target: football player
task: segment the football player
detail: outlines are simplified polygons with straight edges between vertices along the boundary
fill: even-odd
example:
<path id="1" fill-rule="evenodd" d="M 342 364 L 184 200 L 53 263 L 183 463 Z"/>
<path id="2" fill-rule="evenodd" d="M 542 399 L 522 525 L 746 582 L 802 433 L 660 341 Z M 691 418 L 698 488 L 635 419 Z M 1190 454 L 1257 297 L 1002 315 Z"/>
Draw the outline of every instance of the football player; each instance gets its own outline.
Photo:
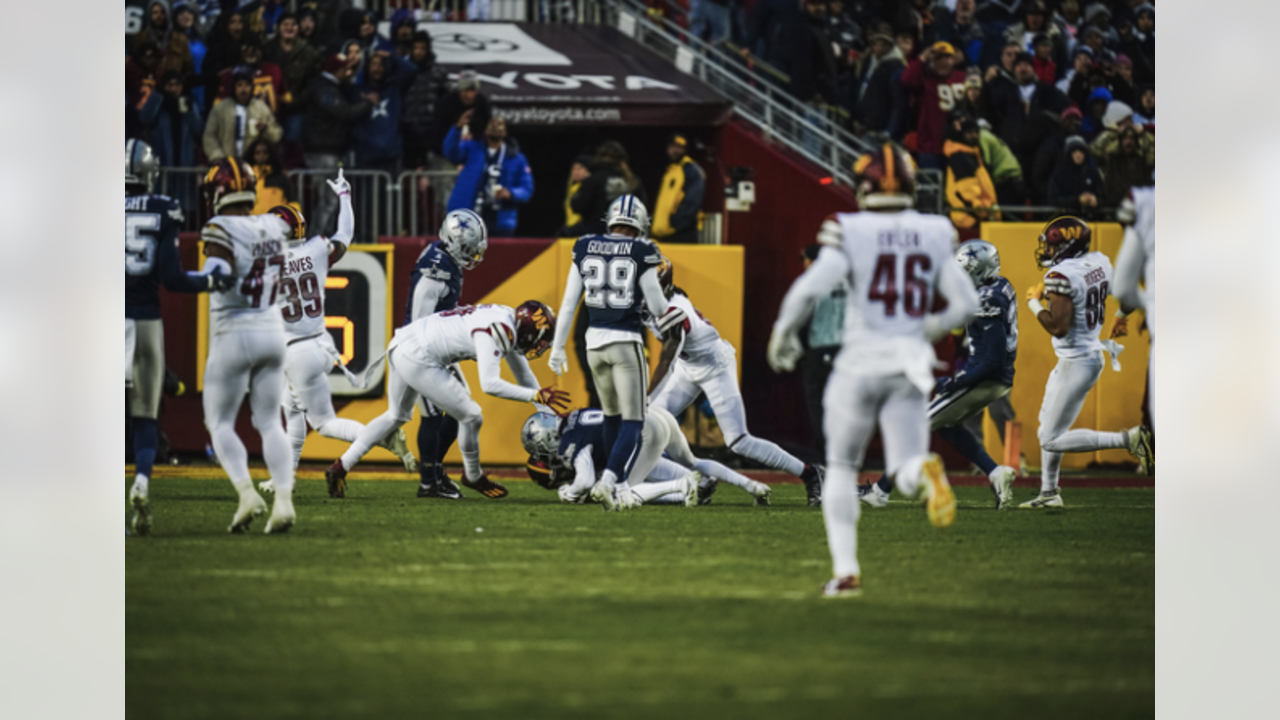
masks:
<path id="1" fill-rule="evenodd" d="M 645 236 L 649 225 L 648 213 L 642 202 L 632 195 L 622 195 L 610 205 L 605 219 L 608 235 L 586 235 L 577 240 L 560 310 L 561 316 L 571 318 L 581 298 L 588 314 L 587 344 L 589 365 L 604 413 L 604 442 L 611 452 L 597 492 L 618 492 L 624 501 L 611 503 L 618 508 L 630 507 L 627 485 L 640 448 L 647 402 L 648 366 L 644 355 L 642 305 L 657 319 L 661 333 L 680 326 L 683 314 L 677 311 L 668 315 L 669 304 L 658 282 L 656 270 L 663 257 L 655 244 Z M 567 370 L 565 345 L 572 323 L 567 321 L 558 326 L 549 359 L 550 368 L 559 376 Z"/>
<path id="2" fill-rule="evenodd" d="M 525 358 L 536 358 L 545 352 L 556 329 L 556 316 L 541 302 L 530 300 L 515 309 L 499 305 L 462 306 L 423 318 L 397 330 L 386 352 L 389 367 L 388 410 L 365 427 L 348 450 L 325 471 L 330 497 L 345 497 L 346 475 L 377 442 L 410 420 L 419 395 L 459 422 L 459 443 L 464 461 L 463 485 L 493 499 L 508 495 L 507 488 L 488 479 L 479 462 L 479 432 L 483 419 L 480 406 L 472 399 L 466 385 L 454 375 L 453 365 L 464 360 L 476 360 L 482 391 L 495 397 L 553 407 L 567 407 L 568 393 L 551 387 L 540 388 Z M 513 384 L 501 378 L 500 363 L 504 359 L 519 384 Z"/>
<path id="3" fill-rule="evenodd" d="M 664 346 L 653 375 L 650 397 L 652 407 L 659 407 L 678 417 L 701 393 L 705 393 L 724 435 L 726 445 L 734 453 L 762 464 L 800 477 L 806 488 L 809 506 L 821 505 L 821 468 L 802 462 L 774 443 L 751 435 L 747 429 L 744 404 L 738 382 L 735 349 L 693 305 L 687 294 L 673 283 L 673 264 L 664 256 L 658 270 L 659 283 L 671 306 L 680 310 L 683 317 L 682 333 L 673 333 Z M 646 311 L 645 322 L 656 334 L 661 334 L 659 324 Z"/>
<path id="4" fill-rule="evenodd" d="M 909 496 L 925 495 L 928 519 L 937 527 L 950 526 L 955 516 L 955 499 L 938 456 L 928 452 L 927 396 L 933 387 L 934 341 L 967 322 L 978 308 L 978 297 L 971 280 L 953 259 L 957 235 L 947 218 L 915 212 L 915 164 L 905 152 L 888 143 L 861 158 L 853 165 L 860 212 L 829 215 L 817 237 L 823 246 L 816 260 L 793 285 L 785 297 L 769 343 L 768 360 L 775 371 L 791 371 L 804 351 L 797 334 L 818 298 L 824 297 L 844 278 L 849 287 L 844 339 L 824 394 L 827 464 L 822 506 L 835 577 L 821 589 L 827 597 L 858 595 L 862 589 L 857 558 L 858 474 L 867 445 L 879 424 L 884 443 L 887 471 L 895 477 L 898 490 Z M 939 293 L 949 301 L 945 311 L 935 314 L 930 312 Z"/>
<path id="5" fill-rule="evenodd" d="M 1143 310 L 1151 343 L 1148 374 L 1148 400 L 1152 429 L 1155 424 L 1153 369 L 1154 363 L 1154 298 L 1155 264 L 1154 241 L 1155 187 L 1133 188 L 1116 217 L 1126 225 L 1124 240 L 1117 258 L 1112 293 L 1120 300 L 1122 312 L 1127 314 L 1138 309 Z M 1154 457 L 1149 457 L 1149 467 L 1153 467 Z"/>
<path id="6" fill-rule="evenodd" d="M 211 268 L 208 273 L 185 273 L 179 259 L 178 231 L 184 218 L 183 210 L 177 200 L 152 192 L 159 170 L 159 160 L 145 141 L 126 140 L 125 208 L 126 214 L 126 345 L 125 372 L 126 400 L 134 431 L 135 478 L 130 490 L 131 525 L 135 533 L 146 536 L 152 530 L 152 515 L 149 499 L 149 482 L 158 445 L 157 419 L 165 368 L 163 330 L 160 308 L 160 285 L 172 292 L 197 293 L 230 288 L 230 278 L 219 268 Z"/>
<path id="7" fill-rule="evenodd" d="M 412 271 L 404 326 L 432 314 L 454 309 L 460 301 L 464 273 L 482 263 L 487 247 L 487 229 L 480 216 L 467 208 L 449 212 L 440 228 L 438 240 L 430 244 L 422 251 Z M 420 397 L 418 403 L 420 422 L 417 438 L 421 462 L 419 466 L 420 482 L 416 497 L 427 498 L 462 499 L 459 487 L 445 473 L 443 459 L 458 435 L 458 420 Z M 452 367 L 454 377 L 465 385 L 465 380 L 457 364 Z"/>
<path id="8" fill-rule="evenodd" d="M 1043 282 L 1026 292 L 1027 304 L 1039 323 L 1051 336 L 1058 362 L 1048 378 L 1040 412 L 1038 437 L 1041 445 L 1041 490 L 1036 498 L 1020 505 L 1026 508 L 1060 507 L 1064 504 L 1058 484 L 1062 453 L 1124 448 L 1140 460 L 1149 448 L 1150 432 L 1141 426 L 1115 432 L 1071 428 L 1088 394 L 1102 373 L 1104 344 L 1098 338 L 1106 317 L 1106 304 L 1112 279 L 1112 265 L 1102 252 L 1090 251 L 1091 229 L 1082 219 L 1072 216 L 1062 216 L 1047 223 L 1040 235 L 1036 258 L 1040 266 L 1048 269 Z"/>
<path id="9" fill-rule="evenodd" d="M 982 413 L 987 406 L 1011 393 L 1018 339 L 1016 291 L 1008 280 L 1000 275 L 1000 261 L 997 248 L 989 242 L 974 240 L 961 244 L 955 258 L 976 285 L 979 296 L 979 310 L 966 329 L 969 345 L 969 361 L 955 376 L 940 379 L 935 386 L 933 399 L 929 406 L 930 429 L 938 434 L 987 475 L 996 498 L 996 509 L 1007 509 L 1012 499 L 1012 486 L 1018 472 L 1011 467 L 997 465 L 986 451 L 978 437 L 964 424 L 966 420 Z M 861 500 L 875 507 L 885 507 L 893 485 L 892 476 L 886 475 L 873 484 L 859 488 Z"/>
<path id="10" fill-rule="evenodd" d="M 254 426 L 261 435 L 263 455 L 273 482 L 276 497 L 265 530 L 268 534 L 285 532 L 297 521 L 292 499 L 295 477 L 289 441 L 279 418 L 284 390 L 285 331 L 281 313 L 277 306 L 290 232 L 288 224 L 275 214 L 249 215 L 256 201 L 254 174 L 248 165 L 237 159 L 222 159 L 209 169 L 203 187 L 212 217 L 202 229 L 207 268 L 220 268 L 233 278 L 232 290 L 210 296 L 210 340 L 204 380 L 203 401 L 205 420 L 216 456 L 239 494 L 239 505 L 228 530 L 233 533 L 247 532 L 254 518 L 264 513 L 267 505 L 250 480 L 247 451 L 235 431 L 236 414 L 248 393 Z"/>

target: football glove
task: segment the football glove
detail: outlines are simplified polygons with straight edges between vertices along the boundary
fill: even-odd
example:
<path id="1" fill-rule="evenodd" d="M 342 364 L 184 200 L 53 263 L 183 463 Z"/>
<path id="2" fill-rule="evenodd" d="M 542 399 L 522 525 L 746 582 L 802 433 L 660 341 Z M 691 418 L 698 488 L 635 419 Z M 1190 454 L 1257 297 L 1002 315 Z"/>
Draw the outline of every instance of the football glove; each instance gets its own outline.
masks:
<path id="1" fill-rule="evenodd" d="M 550 368 L 556 375 L 561 375 L 567 372 L 567 356 L 563 348 L 553 348 L 550 354 L 548 362 Z"/>
<path id="2" fill-rule="evenodd" d="M 1034 286 L 1028 289 L 1024 298 L 1029 301 L 1033 299 L 1042 301 L 1045 293 L 1045 282 L 1041 282 Z"/>
<path id="3" fill-rule="evenodd" d="M 788 372 L 794 369 L 797 362 L 803 354 L 803 348 L 797 336 L 789 333 L 785 334 L 779 332 L 775 329 L 771 335 L 768 346 L 767 357 L 770 366 L 776 373 Z"/>
<path id="4" fill-rule="evenodd" d="M 538 391 L 533 401 L 536 404 L 541 404 L 550 407 L 554 410 L 560 410 L 567 409 L 570 401 L 570 394 L 566 391 L 560 390 L 552 386 L 542 388 Z"/>
<path id="5" fill-rule="evenodd" d="M 335 194 L 339 196 L 350 195 L 350 184 L 343 176 L 343 170 L 339 168 L 336 180 L 326 180 L 327 183 Z"/>
<path id="6" fill-rule="evenodd" d="M 211 292 L 225 292 L 231 290 L 234 286 L 234 277 L 224 273 L 220 267 L 213 267 L 207 276 L 208 280 L 208 290 Z"/>

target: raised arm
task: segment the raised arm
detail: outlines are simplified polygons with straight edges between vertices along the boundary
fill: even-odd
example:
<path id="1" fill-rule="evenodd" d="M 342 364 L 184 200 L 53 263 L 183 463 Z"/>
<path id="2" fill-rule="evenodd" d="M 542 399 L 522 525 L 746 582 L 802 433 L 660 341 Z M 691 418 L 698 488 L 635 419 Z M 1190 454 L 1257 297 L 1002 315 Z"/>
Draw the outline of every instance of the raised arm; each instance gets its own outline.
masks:
<path id="1" fill-rule="evenodd" d="M 350 184 L 343 176 L 343 172 L 340 167 L 336 180 L 330 180 L 326 181 L 334 193 L 339 196 L 340 208 L 336 233 L 330 239 L 332 246 L 329 261 L 331 267 L 338 262 L 345 253 L 354 236 L 354 219 L 350 195 Z"/>

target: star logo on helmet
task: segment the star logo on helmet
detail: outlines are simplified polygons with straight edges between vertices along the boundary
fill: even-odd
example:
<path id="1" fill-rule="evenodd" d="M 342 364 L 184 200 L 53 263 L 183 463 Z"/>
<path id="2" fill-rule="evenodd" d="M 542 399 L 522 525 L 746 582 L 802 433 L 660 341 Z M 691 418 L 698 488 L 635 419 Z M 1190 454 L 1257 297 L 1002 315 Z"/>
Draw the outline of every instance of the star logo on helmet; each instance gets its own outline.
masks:
<path id="1" fill-rule="evenodd" d="M 467 230 L 465 229 L 470 229 L 467 219 L 458 218 L 457 223 L 458 229 Z"/>

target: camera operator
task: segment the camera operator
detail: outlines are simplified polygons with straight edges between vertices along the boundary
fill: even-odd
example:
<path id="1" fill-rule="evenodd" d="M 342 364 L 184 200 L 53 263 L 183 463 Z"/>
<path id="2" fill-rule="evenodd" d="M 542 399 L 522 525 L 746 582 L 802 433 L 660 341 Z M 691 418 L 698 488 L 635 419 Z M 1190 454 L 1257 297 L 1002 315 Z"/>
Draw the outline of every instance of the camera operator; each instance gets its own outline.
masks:
<path id="1" fill-rule="evenodd" d="M 501 117 L 494 116 L 487 125 L 483 141 L 461 139 L 463 127 L 469 122 L 472 111 L 466 111 L 445 138 L 443 149 L 446 159 L 462 166 L 449 200 L 448 210 L 470 209 L 482 216 L 492 237 L 509 237 L 515 235 L 518 206 L 528 202 L 533 194 L 533 178 L 529 166 L 516 141 L 508 137 L 505 122 Z"/>

